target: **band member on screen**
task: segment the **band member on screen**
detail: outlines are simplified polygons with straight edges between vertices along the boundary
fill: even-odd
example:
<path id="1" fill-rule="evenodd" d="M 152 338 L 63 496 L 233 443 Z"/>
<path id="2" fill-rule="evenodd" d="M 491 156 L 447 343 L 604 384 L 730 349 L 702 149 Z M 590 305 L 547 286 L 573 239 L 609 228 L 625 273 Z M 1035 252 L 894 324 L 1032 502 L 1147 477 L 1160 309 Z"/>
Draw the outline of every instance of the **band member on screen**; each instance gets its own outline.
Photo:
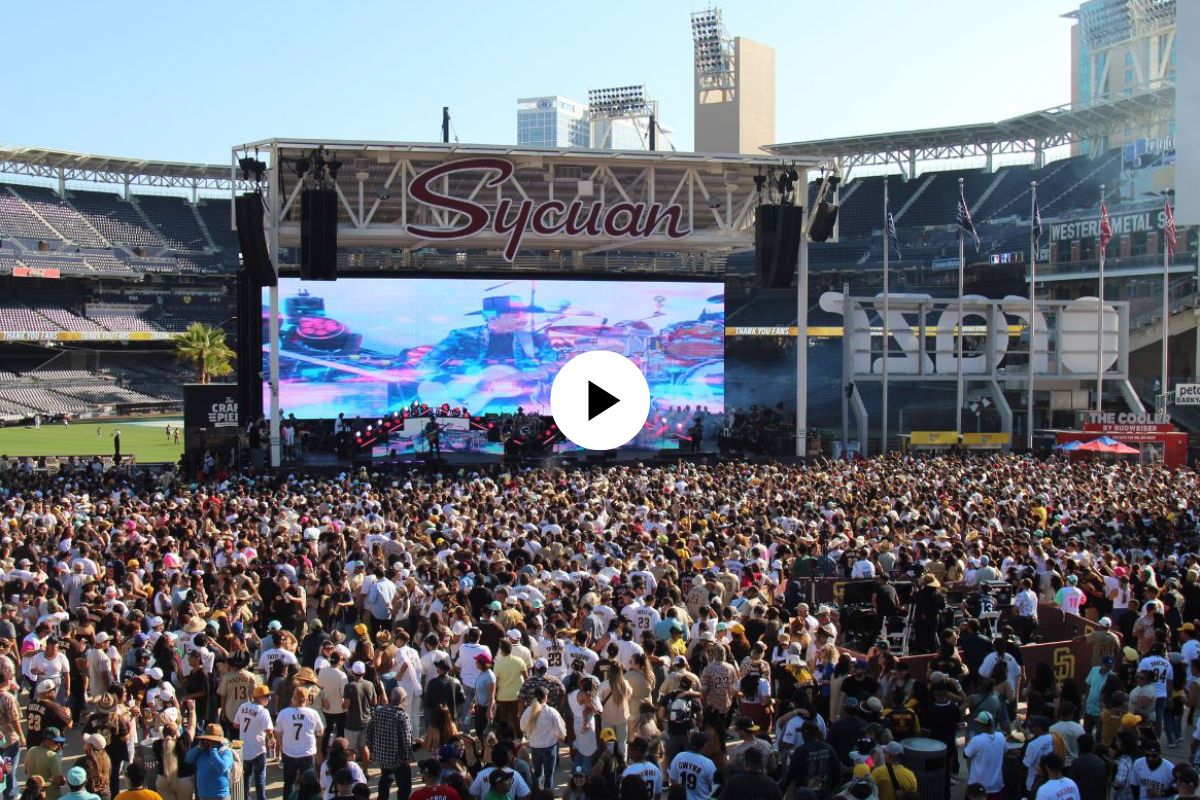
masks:
<path id="1" fill-rule="evenodd" d="M 453 330 L 423 358 L 423 363 L 440 367 L 506 365 L 522 370 L 530 370 L 555 361 L 556 354 L 547 336 L 532 330 L 532 314 L 545 313 L 542 308 L 523 304 L 517 296 L 484 297 L 481 311 L 471 312 L 470 316 L 482 316 L 485 324 Z"/>

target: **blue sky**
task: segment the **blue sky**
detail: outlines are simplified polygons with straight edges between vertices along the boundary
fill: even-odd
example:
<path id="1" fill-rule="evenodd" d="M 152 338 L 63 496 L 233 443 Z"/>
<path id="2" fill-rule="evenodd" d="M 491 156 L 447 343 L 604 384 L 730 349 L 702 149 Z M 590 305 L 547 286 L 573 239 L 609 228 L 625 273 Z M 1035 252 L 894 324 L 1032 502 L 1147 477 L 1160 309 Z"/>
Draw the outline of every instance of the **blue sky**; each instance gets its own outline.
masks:
<path id="1" fill-rule="evenodd" d="M 228 163 L 230 145 L 271 136 L 426 141 L 438 139 L 442 105 L 450 105 L 457 137 L 461 142 L 516 143 L 515 98 L 557 93 L 585 101 L 588 88 L 645 82 L 680 150 L 692 148 L 692 57 L 689 14 L 707 4 L 669 0 L 610 0 L 600 3 L 512 0 L 281 2 L 206 0 L 199 2 L 38 2 L 7 0 L 0 63 L 0 142 L 123 156 Z M 993 120 L 1070 101 L 1070 21 L 1059 17 L 1079 4 L 1068 0 L 727 0 L 721 5 L 729 32 L 768 43 L 777 49 L 777 141 L 789 141 Z"/>

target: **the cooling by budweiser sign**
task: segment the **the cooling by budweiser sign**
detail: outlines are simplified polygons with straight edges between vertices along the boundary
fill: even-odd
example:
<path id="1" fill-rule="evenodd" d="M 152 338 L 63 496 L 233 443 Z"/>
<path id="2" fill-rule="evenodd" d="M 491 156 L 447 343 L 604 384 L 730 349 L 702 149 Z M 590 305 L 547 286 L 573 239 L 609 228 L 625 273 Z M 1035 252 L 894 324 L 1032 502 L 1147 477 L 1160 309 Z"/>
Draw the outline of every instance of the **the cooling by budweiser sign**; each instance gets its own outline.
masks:
<path id="1" fill-rule="evenodd" d="M 484 188 L 496 189 L 511 178 L 515 170 L 513 163 L 502 159 L 482 157 L 448 162 L 421 173 L 408 184 L 408 195 L 417 202 L 452 214 L 449 228 L 409 224 L 409 233 L 422 239 L 446 241 L 464 239 L 483 232 L 493 233 L 505 240 L 504 257 L 511 262 L 521 248 L 524 237 L 530 232 L 543 236 L 556 236 L 643 240 L 659 235 L 680 240 L 690 232 L 684 223 L 684 208 L 677 204 L 618 202 L 606 205 L 600 201 L 554 200 L 535 202 L 527 197 L 500 199 L 494 210 L 469 198 L 452 196 L 442 193 L 443 177 L 457 173 L 491 172 Z"/>

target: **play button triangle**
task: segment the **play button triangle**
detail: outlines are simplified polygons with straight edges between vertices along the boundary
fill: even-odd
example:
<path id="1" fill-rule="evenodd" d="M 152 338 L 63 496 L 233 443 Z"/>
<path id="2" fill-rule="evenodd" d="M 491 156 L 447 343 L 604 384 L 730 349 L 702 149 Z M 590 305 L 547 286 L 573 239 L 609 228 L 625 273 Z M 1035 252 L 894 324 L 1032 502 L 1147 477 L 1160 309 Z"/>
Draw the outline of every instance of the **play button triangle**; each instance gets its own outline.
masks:
<path id="1" fill-rule="evenodd" d="M 590 421 L 607 410 L 620 402 L 620 399 L 592 382 L 588 380 L 588 402 L 587 419 Z"/>

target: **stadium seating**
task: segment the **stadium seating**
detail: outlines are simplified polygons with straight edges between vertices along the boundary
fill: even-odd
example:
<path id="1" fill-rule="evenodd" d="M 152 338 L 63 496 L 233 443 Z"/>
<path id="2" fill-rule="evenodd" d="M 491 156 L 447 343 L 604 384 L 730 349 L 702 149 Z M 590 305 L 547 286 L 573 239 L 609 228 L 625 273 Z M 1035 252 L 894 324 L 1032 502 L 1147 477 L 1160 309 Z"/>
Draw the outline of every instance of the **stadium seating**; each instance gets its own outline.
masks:
<path id="1" fill-rule="evenodd" d="M 55 229 L 67 241 L 86 247 L 108 247 L 109 243 L 73 208 L 65 202 L 52 190 L 44 187 L 26 186 L 11 186 L 11 190 L 26 202 L 29 208 Z"/>
<path id="2" fill-rule="evenodd" d="M 51 321 L 60 328 L 64 330 L 85 331 L 96 331 L 105 329 L 94 321 L 81 316 L 70 311 L 65 307 L 44 302 L 30 303 L 30 307 L 33 311 Z"/>
<path id="3" fill-rule="evenodd" d="M 5 331 L 38 332 L 56 332 L 64 329 L 61 326 L 18 301 L 9 299 L 0 299 L 0 330 Z"/>
<path id="4" fill-rule="evenodd" d="M 118 196 L 110 193 L 83 191 L 73 191 L 68 194 L 70 202 L 88 222 L 110 241 L 133 248 L 146 247 L 162 247 L 164 243 L 156 232 L 152 230 L 135 207 Z"/>
<path id="5" fill-rule="evenodd" d="M 130 311 L 118 311 L 114 310 L 101 312 L 97 311 L 88 311 L 88 318 L 110 331 L 125 332 L 161 332 L 162 329 L 136 312 Z"/>
<path id="6" fill-rule="evenodd" d="M 24 202 L 11 191 L 11 187 L 0 184 L 0 237 L 12 237 L 34 239 L 45 241 L 61 241 L 61 237 L 35 215 Z"/>
<path id="7" fill-rule="evenodd" d="M 168 246 L 180 251 L 205 251 L 210 245 L 190 203 L 185 198 L 168 196 L 142 195 L 135 198 L 137 203 Z"/>
<path id="8" fill-rule="evenodd" d="M 202 199 L 196 207 L 210 235 L 219 247 L 235 254 L 239 249 L 238 235 L 231 225 L 230 204 L 228 200 Z"/>

